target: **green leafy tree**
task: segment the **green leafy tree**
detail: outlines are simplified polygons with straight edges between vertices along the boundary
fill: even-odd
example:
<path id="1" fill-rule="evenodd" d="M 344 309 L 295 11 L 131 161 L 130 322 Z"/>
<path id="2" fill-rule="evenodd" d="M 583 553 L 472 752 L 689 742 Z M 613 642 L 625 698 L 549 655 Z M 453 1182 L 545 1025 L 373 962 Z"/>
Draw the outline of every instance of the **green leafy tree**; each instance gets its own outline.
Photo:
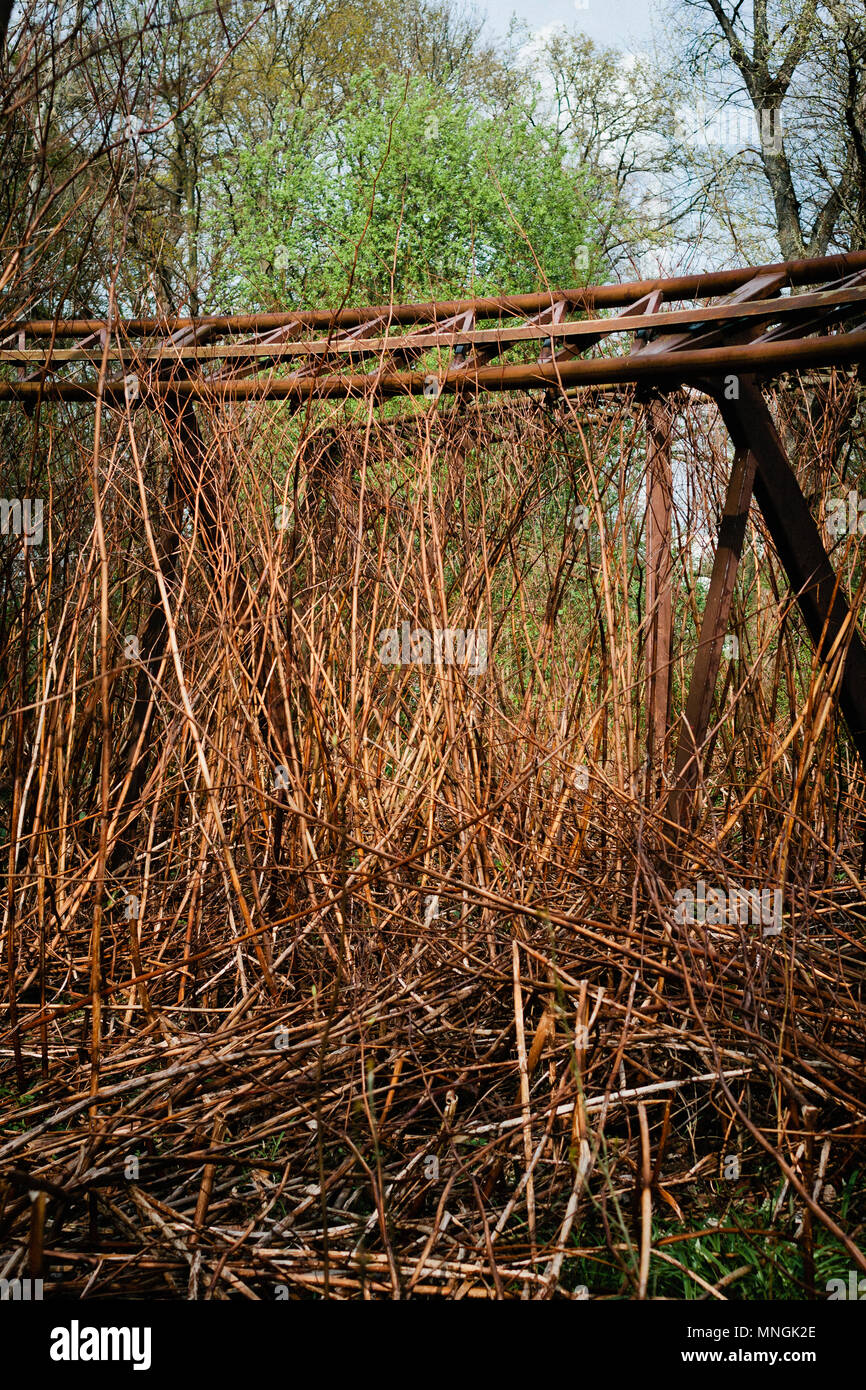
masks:
<path id="1" fill-rule="evenodd" d="M 587 168 L 564 160 L 562 143 L 532 107 L 515 103 L 497 117 L 472 103 L 452 100 L 428 79 L 416 76 L 381 89 L 368 74 L 357 81 L 337 122 L 298 108 L 279 109 L 271 138 L 235 155 L 222 194 L 209 198 L 215 299 L 223 308 L 256 302 L 266 306 L 334 304 L 349 294 L 355 302 L 451 296 L 469 293 L 517 292 L 584 281 L 598 265 L 598 254 L 590 240 L 592 179 Z"/>

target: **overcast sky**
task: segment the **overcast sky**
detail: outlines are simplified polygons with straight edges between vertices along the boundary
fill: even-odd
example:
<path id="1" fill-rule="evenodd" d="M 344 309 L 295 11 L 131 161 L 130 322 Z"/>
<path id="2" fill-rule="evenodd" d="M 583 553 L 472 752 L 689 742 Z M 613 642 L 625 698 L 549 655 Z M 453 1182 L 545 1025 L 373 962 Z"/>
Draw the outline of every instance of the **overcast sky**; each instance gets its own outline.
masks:
<path id="1" fill-rule="evenodd" d="M 571 27 L 578 25 L 595 41 L 618 46 L 626 49 L 644 44 L 650 39 L 653 0 L 576 0 L 536 0 L 480 0 L 478 8 L 486 10 L 491 28 L 498 33 L 505 34 L 511 14 L 515 13 L 534 31 L 558 23 Z"/>

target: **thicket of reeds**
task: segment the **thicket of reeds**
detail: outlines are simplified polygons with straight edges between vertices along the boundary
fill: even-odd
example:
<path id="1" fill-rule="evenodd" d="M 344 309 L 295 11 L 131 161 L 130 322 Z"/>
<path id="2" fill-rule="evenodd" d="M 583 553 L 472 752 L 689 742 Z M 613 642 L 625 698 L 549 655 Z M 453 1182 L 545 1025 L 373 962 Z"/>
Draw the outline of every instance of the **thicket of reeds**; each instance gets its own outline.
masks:
<path id="1" fill-rule="evenodd" d="M 41 544 L 8 534 L 0 542 L 0 736 L 4 853 L 0 1062 L 0 1278 L 43 1277 L 47 1297 L 722 1297 L 822 1296 L 829 1276 L 864 1270 L 864 778 L 757 511 L 753 509 L 690 831 L 678 840 L 664 813 L 678 716 L 684 703 L 731 453 L 716 408 L 692 392 L 673 396 L 673 730 L 663 766 L 646 764 L 645 401 L 629 392 L 367 405 L 195 404 L 144 391 L 134 408 L 64 404 L 2 409 L 6 494 L 45 499 Z M 857 379 L 829 372 L 783 382 L 767 394 L 816 516 L 847 491 L 864 452 Z M 782 927 L 680 920 L 675 893 L 699 885 L 781 891 Z M 837 539 L 833 556 L 860 611 L 861 537 Z M 435 660 L 436 632 L 476 633 L 462 658 Z"/>

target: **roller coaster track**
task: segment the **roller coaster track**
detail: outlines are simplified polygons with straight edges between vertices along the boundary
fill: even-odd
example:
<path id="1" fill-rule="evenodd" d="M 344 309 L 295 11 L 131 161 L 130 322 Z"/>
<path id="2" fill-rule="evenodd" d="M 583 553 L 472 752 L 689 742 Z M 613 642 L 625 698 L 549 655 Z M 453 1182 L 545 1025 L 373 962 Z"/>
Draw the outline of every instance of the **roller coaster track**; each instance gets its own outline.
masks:
<path id="1" fill-rule="evenodd" d="M 665 387 L 727 373 L 751 373 L 763 377 L 812 367 L 856 365 L 866 360 L 866 251 L 845 255 L 666 280 L 589 287 L 531 295 L 431 303 L 185 319 L 95 319 L 7 321 L 0 328 L 0 362 L 17 368 L 19 378 L 0 381 L 0 399 L 127 400 L 131 377 L 146 391 L 215 399 L 367 398 L 541 389 L 560 392 L 584 386 L 656 385 Z"/>

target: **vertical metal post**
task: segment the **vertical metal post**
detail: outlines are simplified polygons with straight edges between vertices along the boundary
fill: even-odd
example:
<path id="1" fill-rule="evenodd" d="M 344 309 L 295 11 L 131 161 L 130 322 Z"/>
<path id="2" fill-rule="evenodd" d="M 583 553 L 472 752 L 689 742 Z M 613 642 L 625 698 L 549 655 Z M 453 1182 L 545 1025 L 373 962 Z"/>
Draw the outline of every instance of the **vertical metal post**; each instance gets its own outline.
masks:
<path id="1" fill-rule="evenodd" d="M 654 787 L 664 763 L 670 706 L 671 674 L 671 637 L 672 633 L 671 546 L 672 479 L 671 460 L 671 411 L 663 399 L 653 399 L 647 407 L 647 489 L 646 534 L 647 609 L 646 676 L 647 748 L 650 787 Z"/>
<path id="2" fill-rule="evenodd" d="M 700 769 L 699 755 L 707 735 L 713 698 L 730 612 L 737 571 L 743 545 L 756 468 L 755 456 L 747 449 L 741 449 L 736 453 L 728 487 L 694 665 L 685 710 L 680 727 L 674 774 L 674 784 L 669 804 L 669 818 L 679 825 L 685 823 Z"/>

